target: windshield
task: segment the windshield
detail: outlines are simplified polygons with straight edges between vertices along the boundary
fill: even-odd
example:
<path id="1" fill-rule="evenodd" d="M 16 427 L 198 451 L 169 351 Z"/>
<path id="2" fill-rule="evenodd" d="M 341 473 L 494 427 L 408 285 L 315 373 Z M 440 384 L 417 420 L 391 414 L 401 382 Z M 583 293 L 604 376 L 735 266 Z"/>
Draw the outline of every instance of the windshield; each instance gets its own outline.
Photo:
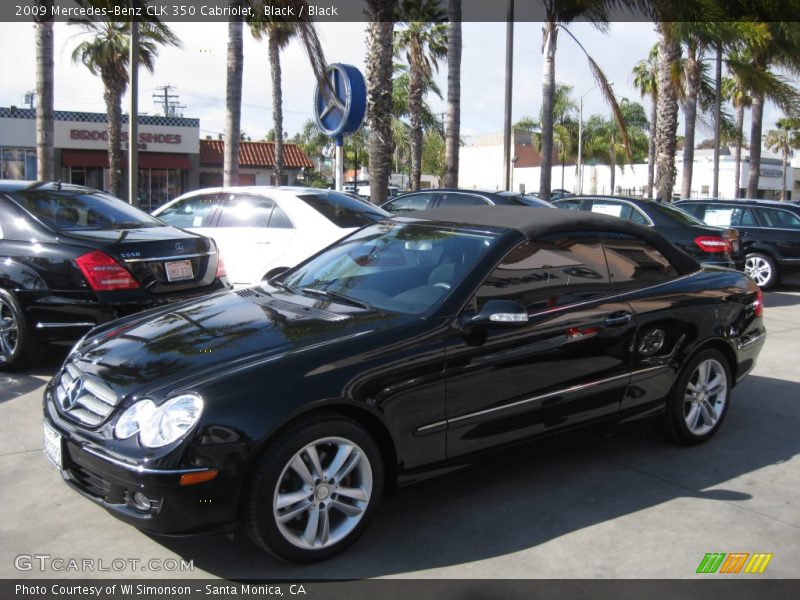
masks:
<path id="1" fill-rule="evenodd" d="M 146 228 L 164 226 L 163 223 L 119 199 L 101 192 L 62 190 L 27 190 L 14 193 L 13 197 L 23 208 L 47 226 L 56 231 L 114 230 Z"/>
<path id="2" fill-rule="evenodd" d="M 651 206 L 665 214 L 669 217 L 682 223 L 688 225 L 696 225 L 705 226 L 706 224 L 702 221 L 696 218 L 684 210 L 680 208 L 662 203 L 654 203 L 656 202 L 650 204 Z"/>
<path id="3" fill-rule="evenodd" d="M 493 244 L 496 236 L 490 233 L 448 228 L 426 224 L 386 221 L 363 229 L 289 274 L 277 283 L 299 294 L 327 296 L 336 301 L 350 300 L 363 306 L 418 316 L 430 310 L 478 263 L 481 257 Z"/>

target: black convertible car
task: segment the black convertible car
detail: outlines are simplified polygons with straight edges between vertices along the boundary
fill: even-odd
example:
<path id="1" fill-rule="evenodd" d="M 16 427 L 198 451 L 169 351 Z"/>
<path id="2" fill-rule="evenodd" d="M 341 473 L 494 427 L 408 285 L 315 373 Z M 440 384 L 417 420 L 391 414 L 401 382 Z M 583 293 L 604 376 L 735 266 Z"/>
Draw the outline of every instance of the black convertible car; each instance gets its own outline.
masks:
<path id="1" fill-rule="evenodd" d="M 155 533 L 182 534 L 233 529 L 239 521 L 259 546 L 287 559 L 307 561 L 328 557 L 350 544 L 365 529 L 385 488 L 420 478 L 420 473 L 467 462 L 478 452 L 590 423 L 662 414 L 666 431 L 677 441 L 692 445 L 710 439 L 725 418 L 733 386 L 752 369 L 765 339 L 760 289 L 742 273 L 721 268 L 703 268 L 650 229 L 607 216 L 519 207 L 463 207 L 414 213 L 369 225 L 261 286 L 222 293 L 133 316 L 97 328 L 77 344 L 46 389 L 44 399 L 44 448 L 69 484 L 128 523 Z"/>

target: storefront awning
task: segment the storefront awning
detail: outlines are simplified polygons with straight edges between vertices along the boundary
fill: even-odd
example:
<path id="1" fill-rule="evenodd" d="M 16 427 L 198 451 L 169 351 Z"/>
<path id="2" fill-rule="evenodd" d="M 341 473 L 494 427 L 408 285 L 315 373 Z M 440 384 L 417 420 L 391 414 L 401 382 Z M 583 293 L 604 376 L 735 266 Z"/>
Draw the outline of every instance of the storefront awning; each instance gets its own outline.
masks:
<path id="1" fill-rule="evenodd" d="M 179 154 L 144 152 L 139 151 L 139 168 L 146 169 L 178 169 L 187 170 L 191 169 L 191 162 L 187 154 Z M 62 154 L 62 165 L 66 167 L 95 167 L 108 168 L 108 153 L 104 151 L 79 150 L 63 149 Z M 127 166 L 127 154 L 123 152 L 123 171 Z"/>

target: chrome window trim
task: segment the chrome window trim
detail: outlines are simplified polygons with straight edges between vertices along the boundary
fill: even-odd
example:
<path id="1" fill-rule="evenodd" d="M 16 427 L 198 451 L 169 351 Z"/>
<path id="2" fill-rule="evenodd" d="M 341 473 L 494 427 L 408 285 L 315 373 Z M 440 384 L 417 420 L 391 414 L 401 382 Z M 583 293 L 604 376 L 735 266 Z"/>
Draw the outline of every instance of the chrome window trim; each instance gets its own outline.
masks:
<path id="1" fill-rule="evenodd" d="M 124 262 L 129 263 L 149 262 L 158 261 L 163 261 L 183 259 L 207 256 L 213 255 L 217 253 L 216 251 L 208 251 L 210 252 L 196 253 L 172 256 L 168 256 L 145 258 L 137 258 L 123 259 Z"/>
<path id="2" fill-rule="evenodd" d="M 669 365 L 659 365 L 607 378 L 576 385 L 566 388 L 520 400 L 507 404 L 469 413 L 441 421 L 439 421 L 416 428 L 415 432 L 420 433 L 426 430 L 431 429 L 445 425 L 448 426 L 467 420 L 510 409 L 530 403 L 560 395 L 573 393 L 594 387 L 602 384 L 611 382 L 626 378 L 632 379 L 635 376 L 649 372 L 667 369 Z"/>
<path id="3" fill-rule="evenodd" d="M 93 327 L 97 324 L 88 322 L 67 323 L 45 322 L 38 322 L 35 327 L 38 329 L 61 328 L 62 327 Z"/>
<path id="4" fill-rule="evenodd" d="M 128 463 L 108 456 L 90 447 L 83 446 L 81 450 L 97 458 L 130 471 L 141 474 L 160 475 L 178 475 L 188 473 L 204 472 L 212 469 L 208 468 L 167 469 L 154 469 L 140 465 Z"/>

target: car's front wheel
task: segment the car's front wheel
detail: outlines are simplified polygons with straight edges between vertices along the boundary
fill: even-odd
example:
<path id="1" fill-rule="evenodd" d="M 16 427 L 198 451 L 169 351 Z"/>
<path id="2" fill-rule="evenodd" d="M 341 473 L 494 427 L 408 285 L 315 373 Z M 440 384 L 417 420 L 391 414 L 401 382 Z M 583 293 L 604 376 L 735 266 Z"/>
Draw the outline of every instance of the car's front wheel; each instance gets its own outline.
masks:
<path id="1" fill-rule="evenodd" d="M 767 289 L 773 286 L 778 280 L 778 271 L 774 260 L 769 256 L 759 253 L 751 253 L 746 256 L 745 267 L 745 273 L 753 279 L 760 288 Z"/>
<path id="2" fill-rule="evenodd" d="M 675 441 L 690 445 L 704 442 L 714 435 L 719 428 L 726 414 L 730 400 L 732 381 L 729 365 L 725 357 L 718 350 L 708 349 L 696 354 L 684 367 L 667 402 L 666 430 Z"/>
<path id="3" fill-rule="evenodd" d="M 369 433 L 356 422 L 334 414 L 317 414 L 297 421 L 278 434 L 266 449 L 254 471 L 249 484 L 244 524 L 248 534 L 256 544 L 275 555 L 292 561 L 309 562 L 324 559 L 341 551 L 354 542 L 366 527 L 374 512 L 382 492 L 383 472 L 380 451 Z"/>
<path id="4" fill-rule="evenodd" d="M 15 370 L 23 367 L 31 363 L 38 357 L 40 350 L 40 345 L 28 328 L 26 320 L 21 306 L 14 295 L 4 289 L 0 289 L 0 370 Z"/>

